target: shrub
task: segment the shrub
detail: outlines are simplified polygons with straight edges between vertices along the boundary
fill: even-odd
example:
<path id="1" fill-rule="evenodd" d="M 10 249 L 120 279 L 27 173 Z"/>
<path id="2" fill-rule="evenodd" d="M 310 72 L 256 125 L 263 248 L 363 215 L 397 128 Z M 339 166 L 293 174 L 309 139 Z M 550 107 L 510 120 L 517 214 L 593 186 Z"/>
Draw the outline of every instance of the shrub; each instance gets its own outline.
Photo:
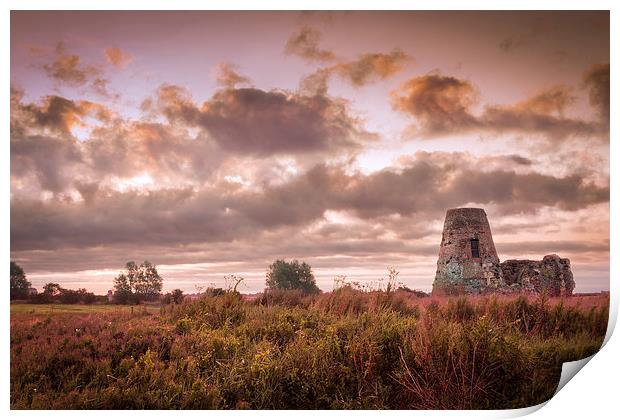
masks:
<path id="1" fill-rule="evenodd" d="M 115 312 L 41 315 L 26 313 L 11 314 L 10 408 L 115 409 L 251 408 L 256 409 L 374 409 L 450 408 L 483 409 L 518 408 L 542 403 L 554 394 L 563 362 L 593 355 L 600 347 L 607 327 L 609 297 L 605 297 L 585 308 L 578 306 L 579 298 L 555 300 L 503 296 L 419 299 L 406 292 L 379 291 L 367 292 L 345 287 L 330 293 L 308 295 L 299 290 L 269 290 L 254 301 L 245 301 L 238 293 L 206 294 L 199 299 L 169 306 L 163 314 Z"/>
<path id="2" fill-rule="evenodd" d="M 269 306 L 278 306 L 297 307 L 299 306 L 307 308 L 314 299 L 314 295 L 309 295 L 302 290 L 298 289 L 289 290 L 273 289 L 267 289 L 254 300 L 254 304 Z"/>

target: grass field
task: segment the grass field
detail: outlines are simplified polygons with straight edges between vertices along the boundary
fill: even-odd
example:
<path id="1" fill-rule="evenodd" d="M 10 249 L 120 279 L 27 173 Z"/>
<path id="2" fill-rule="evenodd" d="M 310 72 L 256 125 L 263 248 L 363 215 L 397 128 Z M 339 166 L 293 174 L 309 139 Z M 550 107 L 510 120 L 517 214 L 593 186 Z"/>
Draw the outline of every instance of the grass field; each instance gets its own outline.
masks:
<path id="1" fill-rule="evenodd" d="M 248 408 L 261 409 L 483 409 L 520 408 L 548 401 L 557 387 L 563 362 L 587 357 L 599 350 L 607 328 L 609 295 L 552 299 L 523 296 L 497 296 L 449 298 L 418 298 L 406 293 L 365 292 L 344 288 L 333 292 L 307 296 L 297 292 L 272 292 L 248 301 L 231 293 L 145 311 L 107 305 L 74 305 L 46 312 L 40 306 L 14 305 L 11 316 L 11 409 L 194 409 L 199 408 L 232 409 Z"/>
<path id="2" fill-rule="evenodd" d="M 103 304 L 51 304 L 10 303 L 11 314 L 18 314 L 22 313 L 33 314 L 75 313 L 77 314 L 92 313 L 96 313 L 117 312 L 122 313 L 141 312 L 145 310 L 151 313 L 158 313 L 160 309 L 160 305 L 155 304 L 141 305 L 127 305 Z"/>

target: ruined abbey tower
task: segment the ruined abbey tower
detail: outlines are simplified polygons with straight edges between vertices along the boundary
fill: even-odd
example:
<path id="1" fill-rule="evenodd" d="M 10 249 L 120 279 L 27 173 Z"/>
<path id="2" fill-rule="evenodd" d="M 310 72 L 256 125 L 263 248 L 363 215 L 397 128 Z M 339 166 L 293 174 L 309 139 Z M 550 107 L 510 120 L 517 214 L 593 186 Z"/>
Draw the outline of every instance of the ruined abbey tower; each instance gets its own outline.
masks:
<path id="1" fill-rule="evenodd" d="M 571 296 L 575 285 L 569 259 L 560 257 L 554 254 L 544 256 L 541 261 L 511 259 L 500 264 L 485 211 L 478 208 L 458 208 L 448 210 L 444 224 L 435 279 L 433 285 L 433 294 L 483 293 L 488 292 L 511 293 L 534 293 L 545 292 L 552 296 Z"/>
<path id="2" fill-rule="evenodd" d="M 503 278 L 499 259 L 495 248 L 489 223 L 485 211 L 478 208 L 457 208 L 448 210 L 446 215 L 440 247 L 435 280 L 433 286 L 433 293 L 443 294 L 466 293 L 479 293 L 491 288 L 503 287 Z"/>

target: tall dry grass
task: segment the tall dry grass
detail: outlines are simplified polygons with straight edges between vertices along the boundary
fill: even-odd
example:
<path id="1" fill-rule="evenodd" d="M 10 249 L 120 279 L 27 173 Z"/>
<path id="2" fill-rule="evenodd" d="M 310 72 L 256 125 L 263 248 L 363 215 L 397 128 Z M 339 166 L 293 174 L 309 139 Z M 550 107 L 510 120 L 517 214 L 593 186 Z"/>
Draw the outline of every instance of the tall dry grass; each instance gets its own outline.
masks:
<path id="1" fill-rule="evenodd" d="M 606 331 L 608 316 L 608 295 L 586 300 L 574 298 L 564 300 L 518 296 L 500 296 L 440 298 L 420 298 L 405 291 L 383 291 L 365 292 L 345 287 L 333 292 L 310 296 L 294 292 L 269 292 L 252 301 L 244 301 L 239 294 L 229 293 L 164 307 L 159 314 L 135 313 L 58 314 L 54 315 L 14 314 L 11 320 L 11 408 L 23 408 L 183 408 L 281 409 L 290 408 L 400 409 L 409 408 L 517 408 L 541 403 L 553 396 L 563 362 L 589 356 L 599 349 Z"/>

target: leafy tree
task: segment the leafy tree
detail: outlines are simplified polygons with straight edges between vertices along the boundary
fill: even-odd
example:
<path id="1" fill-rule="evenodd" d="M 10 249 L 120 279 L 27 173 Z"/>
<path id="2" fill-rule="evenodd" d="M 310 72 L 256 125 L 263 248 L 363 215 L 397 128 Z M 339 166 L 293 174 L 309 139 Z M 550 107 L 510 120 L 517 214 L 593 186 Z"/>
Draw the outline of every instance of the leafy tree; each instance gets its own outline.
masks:
<path id="1" fill-rule="evenodd" d="M 130 284 L 127 276 L 124 272 L 114 279 L 114 289 L 113 300 L 118 303 L 124 304 L 128 303 L 132 296 L 132 292 Z"/>
<path id="2" fill-rule="evenodd" d="M 23 268 L 13 261 L 10 261 L 10 299 L 22 299 L 28 297 L 28 290 L 31 286 L 31 283 L 27 279 Z"/>
<path id="3" fill-rule="evenodd" d="M 92 292 L 88 292 L 85 288 L 81 288 L 77 290 L 77 293 L 81 302 L 85 304 L 91 304 L 95 302 L 96 301 L 96 297 L 94 293 Z"/>
<path id="4" fill-rule="evenodd" d="M 156 267 L 148 261 L 144 261 L 138 268 L 137 271 L 136 280 L 134 280 L 134 293 L 148 300 L 151 300 L 157 297 L 161 292 L 163 284 L 163 279 L 158 273 Z"/>
<path id="5" fill-rule="evenodd" d="M 58 295 L 58 299 L 61 303 L 70 304 L 81 303 L 88 304 L 93 303 L 96 299 L 94 293 L 88 291 L 84 288 L 76 289 L 78 290 L 66 289 L 61 287 Z"/>
<path id="6" fill-rule="evenodd" d="M 277 260 L 269 266 L 266 278 L 266 284 L 269 289 L 283 289 L 287 290 L 296 289 L 300 289 L 307 293 L 317 293 L 320 291 L 317 286 L 311 267 L 307 263 L 294 260 L 289 262 L 282 260 Z"/>
<path id="7" fill-rule="evenodd" d="M 43 286 L 43 293 L 51 297 L 58 296 L 61 292 L 61 288 L 59 284 L 55 283 L 48 283 Z"/>
<path id="8" fill-rule="evenodd" d="M 79 302 L 80 300 L 80 295 L 79 291 L 68 289 L 60 288 L 60 292 L 58 296 L 58 300 L 62 303 L 67 304 L 74 304 Z"/>
<path id="9" fill-rule="evenodd" d="M 131 261 L 126 264 L 125 270 L 118 275 L 115 279 L 114 290 L 115 288 L 114 299 L 119 303 L 126 303 L 129 301 L 138 301 L 141 299 L 152 300 L 159 296 L 161 292 L 163 284 L 163 279 L 158 273 L 156 267 L 147 260 L 138 266 L 135 262 Z"/>
<path id="10" fill-rule="evenodd" d="M 179 304 L 183 302 L 183 291 L 179 289 L 174 289 L 171 293 L 171 299 L 174 303 Z"/>

